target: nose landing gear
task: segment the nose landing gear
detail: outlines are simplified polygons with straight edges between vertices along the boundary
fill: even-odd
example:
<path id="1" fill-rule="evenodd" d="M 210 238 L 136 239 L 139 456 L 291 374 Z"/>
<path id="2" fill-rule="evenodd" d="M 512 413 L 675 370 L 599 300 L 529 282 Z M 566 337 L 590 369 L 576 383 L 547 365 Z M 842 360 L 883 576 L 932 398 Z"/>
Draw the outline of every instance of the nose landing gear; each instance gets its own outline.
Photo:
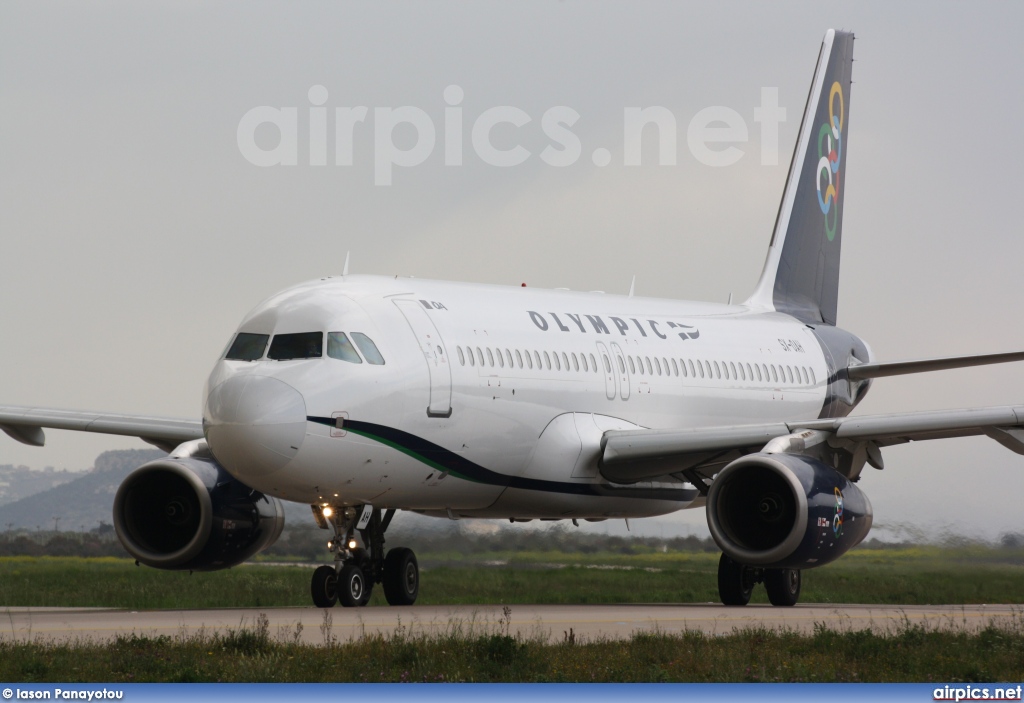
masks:
<path id="1" fill-rule="evenodd" d="M 334 554 L 335 566 L 322 565 L 313 572 L 311 591 L 314 604 L 320 608 L 333 607 L 338 601 L 345 607 L 361 607 L 369 601 L 375 583 L 382 583 L 387 602 L 392 605 L 412 605 L 418 596 L 419 578 L 418 564 L 413 551 L 407 548 L 395 548 L 384 554 L 384 534 L 395 513 L 395 509 L 388 509 L 382 517 L 380 509 L 364 506 L 360 509 L 352 508 L 324 508 L 312 506 L 318 523 L 323 528 L 333 527 L 334 537 L 328 543 L 328 548 Z M 357 531 L 365 548 L 359 547 L 359 541 L 354 538 Z"/>

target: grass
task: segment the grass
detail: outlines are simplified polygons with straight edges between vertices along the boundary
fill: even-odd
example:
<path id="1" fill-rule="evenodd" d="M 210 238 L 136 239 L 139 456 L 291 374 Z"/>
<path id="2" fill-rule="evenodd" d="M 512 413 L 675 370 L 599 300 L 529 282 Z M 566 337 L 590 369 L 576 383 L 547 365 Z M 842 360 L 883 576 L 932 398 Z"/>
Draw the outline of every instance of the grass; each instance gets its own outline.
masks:
<path id="1" fill-rule="evenodd" d="M 125 635 L 109 646 L 77 643 L 47 644 L 0 640 L 0 680 L 26 682 L 375 682 L 773 682 L 778 681 L 859 682 L 872 681 L 905 682 L 943 681 L 948 682 L 1020 681 L 1024 676 L 1024 629 L 1019 622 L 1006 628 L 989 627 L 978 632 L 933 630 L 908 623 L 888 634 L 819 628 L 812 634 L 752 629 L 711 637 L 695 631 L 681 634 L 638 633 L 628 640 L 548 643 L 539 638 L 513 636 L 500 624 L 488 632 L 466 632 L 455 622 L 441 635 L 418 635 L 401 628 L 387 635 L 369 635 L 347 642 L 337 642 L 325 626 L 323 646 L 299 645 L 296 633 L 281 633 L 272 638 L 265 615 L 250 627 L 220 634 L 151 638 Z"/>
<path id="2" fill-rule="evenodd" d="M 607 553 L 518 552 L 490 554 L 461 562 L 446 554 L 424 556 L 419 604 L 702 602 L 717 602 L 717 554 L 693 552 L 623 554 Z M 224 571 L 207 573 L 165 572 L 133 565 L 129 559 L 54 557 L 0 557 L 0 606 L 95 606 L 137 609 L 308 606 L 311 567 L 252 564 Z M 918 548 L 853 551 L 837 563 L 805 572 L 801 603 L 931 604 L 1024 603 L 1024 562 L 1019 551 L 973 547 L 964 549 Z M 385 605 L 380 587 L 376 587 L 370 605 Z M 753 602 L 766 602 L 764 590 L 756 588 Z M 503 566 L 485 566 L 484 561 L 508 562 Z"/>
<path id="3" fill-rule="evenodd" d="M 509 609 L 501 622 L 482 632 L 453 621 L 442 635 L 419 634 L 402 627 L 387 635 L 372 634 L 342 643 L 331 633 L 330 612 L 326 610 L 320 647 L 301 643 L 298 631 L 270 633 L 267 617 L 227 632 L 152 638 L 125 635 L 109 646 L 80 642 L 43 643 L 0 633 L 0 680 L 28 682 L 349 681 L 457 681 L 648 682 L 671 681 L 1018 681 L 1024 678 L 1024 618 L 1007 626 L 990 626 L 980 631 L 931 629 L 907 622 L 887 634 L 819 628 L 812 634 L 752 628 L 726 635 L 638 633 L 628 640 L 567 641 L 552 644 L 542 638 L 509 634 Z M 574 553 L 517 551 L 485 553 L 466 560 L 446 553 L 424 554 L 420 604 L 522 603 L 716 602 L 716 554 L 701 552 Z M 112 558 L 0 557 L 0 606 L 105 606 L 131 609 L 308 606 L 309 566 L 252 564 L 221 572 L 192 574 L 135 567 L 130 560 Z M 980 548 L 928 548 L 856 550 L 836 564 L 805 572 L 802 602 L 902 604 L 1024 603 L 1024 556 L 1017 550 Z M 385 604 L 377 587 L 370 606 Z M 764 589 L 756 589 L 754 601 L 765 602 Z"/>

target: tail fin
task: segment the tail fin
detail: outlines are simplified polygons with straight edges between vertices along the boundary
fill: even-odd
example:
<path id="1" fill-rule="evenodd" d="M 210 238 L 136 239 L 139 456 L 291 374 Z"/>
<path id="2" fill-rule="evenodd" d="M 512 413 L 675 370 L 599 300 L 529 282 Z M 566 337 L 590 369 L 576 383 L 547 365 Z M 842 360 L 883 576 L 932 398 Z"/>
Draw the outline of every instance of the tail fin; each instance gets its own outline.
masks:
<path id="1" fill-rule="evenodd" d="M 755 308 L 772 309 L 792 315 L 807 323 L 836 324 L 846 157 L 848 148 L 851 76 L 852 74 L 853 33 L 828 30 L 823 41 L 767 257 L 761 277 L 747 304 Z"/>

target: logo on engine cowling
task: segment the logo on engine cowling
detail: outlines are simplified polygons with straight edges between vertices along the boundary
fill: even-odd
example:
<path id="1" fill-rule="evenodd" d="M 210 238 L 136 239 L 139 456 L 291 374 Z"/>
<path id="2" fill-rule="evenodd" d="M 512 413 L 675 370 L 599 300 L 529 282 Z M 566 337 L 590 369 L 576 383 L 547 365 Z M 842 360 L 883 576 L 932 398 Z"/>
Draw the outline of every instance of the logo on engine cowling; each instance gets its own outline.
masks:
<path id="1" fill-rule="evenodd" d="M 839 488 L 834 488 L 835 502 L 835 515 L 832 522 L 832 526 L 834 535 L 837 538 L 841 536 L 843 532 L 843 495 Z"/>

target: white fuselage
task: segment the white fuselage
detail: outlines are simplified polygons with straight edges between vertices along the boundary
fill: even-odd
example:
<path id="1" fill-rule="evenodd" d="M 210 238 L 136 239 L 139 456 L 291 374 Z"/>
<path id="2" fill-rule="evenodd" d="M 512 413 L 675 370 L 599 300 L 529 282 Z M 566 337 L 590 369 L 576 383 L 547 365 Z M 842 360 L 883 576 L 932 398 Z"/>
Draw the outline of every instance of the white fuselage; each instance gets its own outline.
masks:
<path id="1" fill-rule="evenodd" d="M 259 491 L 291 501 L 398 508 L 446 516 L 561 519 L 652 516 L 699 504 L 693 485 L 670 477 L 628 485 L 612 484 L 598 473 L 601 434 L 611 429 L 704 427 L 817 418 L 825 401 L 829 372 L 821 347 L 809 327 L 782 313 L 752 311 L 745 307 L 600 294 L 369 276 L 345 276 L 304 283 L 269 298 L 245 318 L 238 332 L 272 335 L 309 332 L 362 333 L 373 340 L 385 364 L 358 363 L 329 357 L 290 360 L 218 361 L 204 393 L 204 419 L 212 451 L 233 475 Z M 277 388 L 290 397 L 278 401 Z"/>

